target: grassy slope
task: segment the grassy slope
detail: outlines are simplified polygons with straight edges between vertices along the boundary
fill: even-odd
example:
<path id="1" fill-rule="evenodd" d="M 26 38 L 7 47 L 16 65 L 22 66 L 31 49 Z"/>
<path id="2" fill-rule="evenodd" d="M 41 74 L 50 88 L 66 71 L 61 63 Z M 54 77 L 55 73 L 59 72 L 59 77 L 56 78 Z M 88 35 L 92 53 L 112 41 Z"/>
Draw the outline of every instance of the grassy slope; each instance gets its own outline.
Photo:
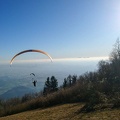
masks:
<path id="1" fill-rule="evenodd" d="M 84 104 L 76 103 L 74 104 L 66 104 L 58 106 L 48 108 L 44 109 L 39 109 L 31 111 L 24 112 L 17 114 L 5 117 L 1 117 L 0 120 L 120 120 L 120 109 L 108 110 L 97 111 L 89 113 L 78 113 L 78 112 L 83 105 Z"/>

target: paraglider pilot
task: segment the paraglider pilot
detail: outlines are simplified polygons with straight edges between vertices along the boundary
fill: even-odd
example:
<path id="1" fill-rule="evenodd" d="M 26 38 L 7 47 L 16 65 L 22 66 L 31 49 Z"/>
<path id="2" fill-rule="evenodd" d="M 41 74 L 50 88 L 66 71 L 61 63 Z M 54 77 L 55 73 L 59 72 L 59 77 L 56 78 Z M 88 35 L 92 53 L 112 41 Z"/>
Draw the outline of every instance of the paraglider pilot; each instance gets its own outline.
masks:
<path id="1" fill-rule="evenodd" d="M 35 88 L 36 86 L 37 81 L 35 81 L 34 79 L 33 84 Z"/>

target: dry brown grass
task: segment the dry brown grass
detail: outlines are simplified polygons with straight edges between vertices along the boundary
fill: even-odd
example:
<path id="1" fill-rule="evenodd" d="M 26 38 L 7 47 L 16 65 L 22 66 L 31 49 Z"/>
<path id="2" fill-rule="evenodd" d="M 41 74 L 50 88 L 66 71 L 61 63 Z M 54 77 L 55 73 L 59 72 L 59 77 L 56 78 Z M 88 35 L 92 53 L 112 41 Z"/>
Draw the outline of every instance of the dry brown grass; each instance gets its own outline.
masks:
<path id="1" fill-rule="evenodd" d="M 79 103 L 76 103 L 72 104 L 66 104 L 57 106 L 44 109 L 40 109 L 29 111 L 24 112 L 5 117 L 1 117 L 0 120 L 120 120 L 120 109 L 107 110 L 106 108 L 106 110 L 102 110 L 89 113 L 80 113 L 78 112 L 83 105 L 84 104 Z"/>

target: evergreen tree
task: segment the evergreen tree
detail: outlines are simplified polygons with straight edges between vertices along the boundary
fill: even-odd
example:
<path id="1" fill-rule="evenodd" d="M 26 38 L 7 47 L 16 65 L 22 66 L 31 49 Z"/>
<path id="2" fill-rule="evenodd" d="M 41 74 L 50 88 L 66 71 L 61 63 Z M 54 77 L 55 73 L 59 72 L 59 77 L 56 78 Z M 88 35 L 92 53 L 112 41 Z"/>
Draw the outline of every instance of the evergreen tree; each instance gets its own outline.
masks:
<path id="1" fill-rule="evenodd" d="M 51 86 L 50 79 L 48 76 L 46 83 L 45 81 L 45 86 L 48 88 L 52 87 Z"/>
<path id="2" fill-rule="evenodd" d="M 58 84 L 57 80 L 53 75 L 51 78 L 51 90 L 54 91 L 58 90 Z"/>
<path id="3" fill-rule="evenodd" d="M 67 86 L 67 79 L 65 77 L 63 84 L 63 88 L 66 88 Z"/>
<path id="4" fill-rule="evenodd" d="M 74 85 L 76 83 L 77 79 L 77 75 L 73 75 L 72 78 L 72 85 Z"/>
<path id="5" fill-rule="evenodd" d="M 70 74 L 67 78 L 68 87 L 69 86 L 73 85 L 72 84 L 72 76 Z"/>
<path id="6" fill-rule="evenodd" d="M 58 89 L 58 84 L 57 80 L 53 75 L 50 79 L 49 76 L 45 82 L 44 91 L 43 89 L 43 94 L 46 94 L 57 91 Z"/>

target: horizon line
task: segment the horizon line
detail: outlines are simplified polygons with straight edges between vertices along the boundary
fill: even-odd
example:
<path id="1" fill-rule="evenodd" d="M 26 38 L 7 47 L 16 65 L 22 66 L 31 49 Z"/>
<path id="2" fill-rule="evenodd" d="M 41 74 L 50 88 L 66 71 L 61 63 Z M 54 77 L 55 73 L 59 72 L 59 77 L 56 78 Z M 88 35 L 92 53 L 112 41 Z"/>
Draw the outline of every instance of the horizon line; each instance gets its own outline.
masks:
<path id="1" fill-rule="evenodd" d="M 60 61 L 74 61 L 75 60 L 79 61 L 82 60 L 80 61 L 87 60 L 108 60 L 109 58 L 109 56 L 101 56 L 97 57 L 80 57 L 66 58 L 52 58 L 54 63 L 55 60 L 55 62 Z M 18 59 L 13 62 L 18 63 L 23 63 L 26 62 L 24 63 L 29 62 L 27 63 L 34 62 L 52 62 L 47 58 L 45 59 L 37 59 L 23 60 L 18 60 Z M 10 65 L 10 61 L 8 60 L 5 61 L 1 63 L 9 63 Z"/>

